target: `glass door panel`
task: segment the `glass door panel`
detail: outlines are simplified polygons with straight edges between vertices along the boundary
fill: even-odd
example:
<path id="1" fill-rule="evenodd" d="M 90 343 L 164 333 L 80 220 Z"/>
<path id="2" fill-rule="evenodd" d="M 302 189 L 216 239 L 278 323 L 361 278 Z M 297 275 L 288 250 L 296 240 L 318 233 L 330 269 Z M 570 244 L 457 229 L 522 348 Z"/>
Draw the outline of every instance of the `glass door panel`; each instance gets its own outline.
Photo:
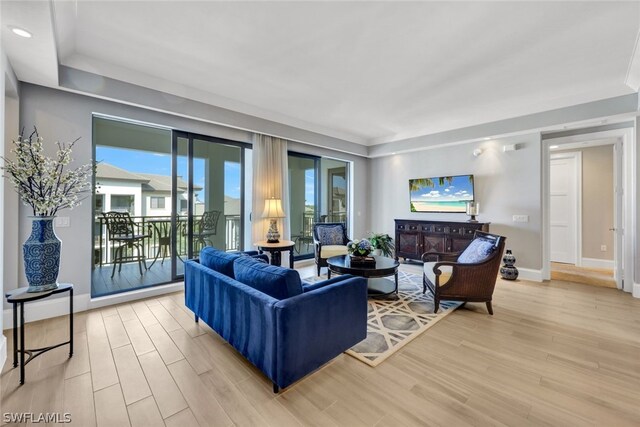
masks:
<path id="1" fill-rule="evenodd" d="M 289 170 L 289 185 L 290 205 L 289 218 L 291 230 L 291 238 L 296 244 L 294 250 L 294 259 L 304 259 L 313 257 L 314 251 L 312 231 L 315 223 L 319 216 L 318 203 L 319 198 L 318 185 L 318 164 L 319 158 L 290 153 L 288 158 Z"/>
<path id="2" fill-rule="evenodd" d="M 348 224 L 348 188 L 349 166 L 348 162 L 333 159 L 321 158 L 321 168 L 323 176 L 323 184 L 321 197 L 322 203 L 321 218 L 326 222 L 336 222 Z"/>
<path id="3" fill-rule="evenodd" d="M 228 251 L 236 251 L 241 250 L 243 237 L 241 215 L 243 206 L 242 181 L 242 148 L 237 146 L 214 143 L 210 141 L 196 138 L 193 142 L 193 210 L 192 214 L 193 234 L 192 248 L 195 257 L 204 246 L 212 246 L 218 249 Z"/>
<path id="4" fill-rule="evenodd" d="M 98 163 L 94 177 L 95 187 L 93 203 L 94 223 L 93 231 L 94 237 L 92 283 L 91 293 L 93 298 L 171 282 L 173 278 L 173 265 L 170 253 L 170 233 L 171 210 L 166 208 L 170 206 L 171 188 L 171 133 L 168 129 L 97 116 L 93 116 L 93 139 L 94 157 Z M 126 236 L 132 244 L 122 238 L 117 217 L 127 226 Z M 106 214 L 115 211 L 119 214 Z"/>
<path id="5" fill-rule="evenodd" d="M 177 131 L 173 131 L 173 161 L 175 173 L 173 187 L 175 198 L 173 226 L 175 239 L 174 263 L 177 267 L 175 273 L 176 280 L 184 274 L 183 260 L 197 258 L 203 246 L 211 246 L 224 251 L 240 251 L 246 246 L 243 241 L 246 210 L 244 163 L 248 144 L 240 143 Z"/>

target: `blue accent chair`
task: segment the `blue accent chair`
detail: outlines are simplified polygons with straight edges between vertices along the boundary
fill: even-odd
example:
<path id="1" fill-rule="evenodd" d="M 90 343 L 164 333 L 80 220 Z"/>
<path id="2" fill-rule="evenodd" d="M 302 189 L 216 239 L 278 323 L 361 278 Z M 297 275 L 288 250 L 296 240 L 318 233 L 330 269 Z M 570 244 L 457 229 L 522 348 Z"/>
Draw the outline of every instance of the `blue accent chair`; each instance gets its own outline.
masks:
<path id="1" fill-rule="evenodd" d="M 302 283 L 297 271 L 264 263 L 247 256 L 222 252 L 208 251 L 199 261 L 192 260 L 185 262 L 185 305 L 195 313 L 196 319 L 200 318 L 268 377 L 272 381 L 275 392 L 290 385 L 318 368 L 365 338 L 367 330 L 367 284 L 365 279 L 346 275 L 313 284 Z"/>

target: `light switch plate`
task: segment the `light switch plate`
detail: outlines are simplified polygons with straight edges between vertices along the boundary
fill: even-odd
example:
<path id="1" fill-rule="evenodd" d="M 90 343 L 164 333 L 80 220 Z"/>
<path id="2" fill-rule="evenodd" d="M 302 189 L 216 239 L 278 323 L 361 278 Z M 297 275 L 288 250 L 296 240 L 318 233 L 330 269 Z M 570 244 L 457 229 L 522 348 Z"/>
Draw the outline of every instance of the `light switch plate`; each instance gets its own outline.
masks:
<path id="1" fill-rule="evenodd" d="M 55 226 L 61 228 L 69 227 L 70 225 L 70 218 L 68 217 L 56 217 L 55 220 Z"/>
<path id="2" fill-rule="evenodd" d="M 513 215 L 512 219 L 514 223 L 515 222 L 522 222 L 524 223 L 529 222 L 529 216 L 527 215 Z"/>

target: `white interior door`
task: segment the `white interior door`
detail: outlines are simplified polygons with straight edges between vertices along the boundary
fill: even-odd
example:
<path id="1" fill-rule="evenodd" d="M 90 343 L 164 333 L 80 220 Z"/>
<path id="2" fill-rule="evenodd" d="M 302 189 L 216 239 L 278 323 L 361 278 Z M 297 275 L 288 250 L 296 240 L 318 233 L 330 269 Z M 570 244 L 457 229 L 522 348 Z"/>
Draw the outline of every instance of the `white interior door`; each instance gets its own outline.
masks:
<path id="1" fill-rule="evenodd" d="M 623 187 L 624 183 L 623 170 L 623 148 L 621 142 L 617 142 L 614 146 L 614 223 L 610 229 L 614 234 L 614 277 L 618 289 L 623 289 L 624 267 L 623 262 L 624 258 L 623 254 L 624 242 L 624 210 L 623 206 L 624 200 L 624 194 Z"/>
<path id="2" fill-rule="evenodd" d="M 579 153 L 562 153 L 552 155 L 550 162 L 550 261 L 555 262 L 576 264 L 578 259 L 578 231 L 578 181 Z"/>

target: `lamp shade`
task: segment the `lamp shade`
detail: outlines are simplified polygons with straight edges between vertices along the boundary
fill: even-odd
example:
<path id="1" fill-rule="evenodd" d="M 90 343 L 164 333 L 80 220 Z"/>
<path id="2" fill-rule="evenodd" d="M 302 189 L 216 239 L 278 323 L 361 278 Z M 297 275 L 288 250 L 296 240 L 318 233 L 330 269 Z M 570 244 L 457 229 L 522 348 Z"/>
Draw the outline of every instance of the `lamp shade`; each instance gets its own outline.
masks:
<path id="1" fill-rule="evenodd" d="M 262 218 L 284 218 L 285 214 L 282 208 L 282 204 L 281 199 L 275 198 L 269 198 L 265 200 L 265 205 L 264 210 L 262 214 Z"/>
<path id="2" fill-rule="evenodd" d="M 466 214 L 474 216 L 479 214 L 480 203 L 473 201 L 468 201 L 466 204 Z"/>

